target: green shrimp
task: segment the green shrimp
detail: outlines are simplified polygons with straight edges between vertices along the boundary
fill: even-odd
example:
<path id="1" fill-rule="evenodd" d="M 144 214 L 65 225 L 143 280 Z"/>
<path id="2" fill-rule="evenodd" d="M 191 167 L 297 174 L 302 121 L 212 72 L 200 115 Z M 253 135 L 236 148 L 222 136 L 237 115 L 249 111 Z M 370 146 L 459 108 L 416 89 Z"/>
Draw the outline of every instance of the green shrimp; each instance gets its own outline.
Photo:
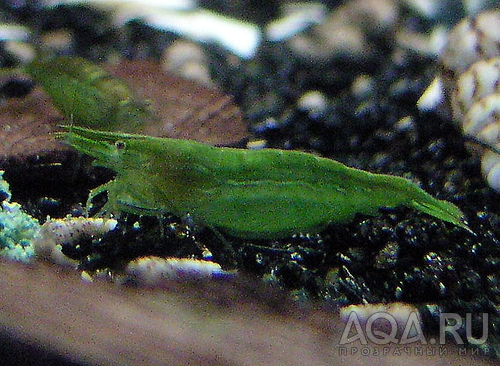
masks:
<path id="1" fill-rule="evenodd" d="M 136 132 L 146 123 L 155 119 L 153 110 L 149 102 L 142 100 L 128 87 L 124 81 L 113 76 L 100 67 L 80 57 L 70 57 L 61 56 L 50 59 L 36 59 L 25 67 L 24 71 L 36 80 L 51 97 L 54 104 L 66 117 L 71 117 L 73 123 L 78 126 L 125 132 Z"/>
<path id="2" fill-rule="evenodd" d="M 452 203 L 436 199 L 409 181 L 400 177 L 372 173 L 348 167 L 336 161 L 303 152 L 273 149 L 253 150 L 218 147 L 192 141 L 99 131 L 76 127 L 66 127 L 70 132 L 62 134 L 67 142 L 76 149 L 95 158 L 94 164 L 112 169 L 117 173 L 115 179 L 91 191 L 89 201 L 98 194 L 107 191 L 108 200 L 103 210 L 113 214 L 124 212 L 149 215 L 162 215 L 170 213 L 180 216 L 190 214 L 196 223 L 236 237 L 247 239 L 280 239 L 300 232 L 315 233 L 321 231 L 331 223 L 347 223 L 357 214 L 376 215 L 380 207 L 407 206 L 468 230 L 461 211 Z"/>

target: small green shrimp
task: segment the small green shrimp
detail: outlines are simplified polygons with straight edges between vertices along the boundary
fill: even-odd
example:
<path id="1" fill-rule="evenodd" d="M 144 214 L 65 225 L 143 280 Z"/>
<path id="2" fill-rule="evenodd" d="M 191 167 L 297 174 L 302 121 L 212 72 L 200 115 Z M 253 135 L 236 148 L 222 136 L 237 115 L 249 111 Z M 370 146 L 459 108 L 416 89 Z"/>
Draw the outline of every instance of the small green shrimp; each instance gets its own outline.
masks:
<path id="1" fill-rule="evenodd" d="M 212 146 L 194 141 L 99 131 L 77 127 L 66 127 L 70 131 L 62 135 L 70 145 L 80 152 L 95 157 L 94 164 L 114 170 L 117 174 L 115 179 L 91 191 L 88 203 L 98 194 L 107 191 L 108 200 L 103 210 L 114 215 L 123 212 L 159 216 L 169 213 L 182 217 L 190 213 L 195 223 L 242 239 L 280 239 L 300 232 L 317 233 L 332 223 L 347 223 L 357 214 L 376 215 L 380 207 L 407 206 L 468 230 L 461 211 L 452 203 L 436 199 L 406 179 L 399 177 L 372 173 L 348 167 L 336 161 L 302 152 L 273 149 L 249 150 Z"/>
<path id="2" fill-rule="evenodd" d="M 24 71 L 36 80 L 51 97 L 54 104 L 66 117 L 70 117 L 74 124 L 84 127 L 126 132 L 135 132 L 146 123 L 155 119 L 152 107 L 149 102 L 141 100 L 122 80 L 113 76 L 100 67 L 80 57 L 72 57 L 60 56 L 49 59 L 37 58 L 25 67 Z"/>

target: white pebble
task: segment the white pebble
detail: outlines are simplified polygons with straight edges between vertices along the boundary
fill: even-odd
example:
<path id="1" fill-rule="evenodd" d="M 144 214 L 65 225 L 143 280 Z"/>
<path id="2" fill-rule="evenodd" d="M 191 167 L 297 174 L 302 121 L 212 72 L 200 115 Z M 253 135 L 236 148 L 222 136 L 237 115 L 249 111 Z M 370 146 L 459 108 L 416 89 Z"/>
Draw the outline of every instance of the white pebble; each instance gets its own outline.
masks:
<path id="1" fill-rule="evenodd" d="M 60 265 L 75 267 L 78 263 L 74 260 L 66 256 L 62 252 L 62 245 L 66 243 L 75 243 L 84 236 L 93 237 L 98 237 L 114 229 L 117 225 L 117 221 L 113 219 L 74 217 L 67 217 L 63 219 L 49 219 L 41 226 L 40 233 L 34 241 L 34 245 L 35 253 L 38 258 L 46 259 Z"/>
<path id="2" fill-rule="evenodd" d="M 166 280 L 178 280 L 185 279 L 189 280 L 208 279 L 233 276 L 236 273 L 232 271 L 224 271 L 219 264 L 204 260 L 184 258 L 163 258 L 155 256 L 147 256 L 131 261 L 126 268 L 126 273 L 140 284 L 148 286 L 156 286 L 160 285 Z"/>

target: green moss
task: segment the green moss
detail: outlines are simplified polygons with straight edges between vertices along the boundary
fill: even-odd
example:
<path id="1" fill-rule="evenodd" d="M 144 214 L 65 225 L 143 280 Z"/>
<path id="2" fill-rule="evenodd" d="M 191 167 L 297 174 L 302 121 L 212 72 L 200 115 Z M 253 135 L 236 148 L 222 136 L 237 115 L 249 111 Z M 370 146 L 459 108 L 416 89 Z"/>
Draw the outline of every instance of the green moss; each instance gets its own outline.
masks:
<path id="1" fill-rule="evenodd" d="M 15 261 L 28 262 L 34 257 L 33 241 L 40 231 L 40 226 L 37 220 L 32 217 L 22 210 L 21 205 L 15 202 L 9 202 L 11 197 L 8 183 L 3 178 L 3 171 L 0 171 L 0 190 L 1 198 L 4 198 L 1 203 L 0 220 L 0 257 Z"/>

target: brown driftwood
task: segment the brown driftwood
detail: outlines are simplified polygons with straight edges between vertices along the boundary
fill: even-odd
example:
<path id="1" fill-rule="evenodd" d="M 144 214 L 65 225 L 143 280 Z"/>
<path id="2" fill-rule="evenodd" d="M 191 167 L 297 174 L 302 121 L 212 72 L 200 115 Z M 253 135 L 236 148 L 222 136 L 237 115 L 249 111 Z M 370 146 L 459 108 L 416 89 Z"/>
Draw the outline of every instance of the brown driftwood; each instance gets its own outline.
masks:
<path id="1" fill-rule="evenodd" d="M 97 365 L 285 365 L 450 365 L 455 364 L 480 366 L 494 363 L 483 359 L 476 359 L 469 354 L 462 356 L 450 348 L 445 357 L 420 355 L 393 356 L 393 352 L 378 356 L 341 356 L 338 345 L 343 327 L 335 313 L 321 310 L 297 309 L 283 296 L 252 281 L 241 279 L 203 283 L 173 283 L 165 288 L 149 288 L 118 285 L 106 282 L 84 283 L 77 273 L 40 263 L 29 266 L 13 263 L 0 262 L 0 355 L 2 365 L 92 364 Z"/>

